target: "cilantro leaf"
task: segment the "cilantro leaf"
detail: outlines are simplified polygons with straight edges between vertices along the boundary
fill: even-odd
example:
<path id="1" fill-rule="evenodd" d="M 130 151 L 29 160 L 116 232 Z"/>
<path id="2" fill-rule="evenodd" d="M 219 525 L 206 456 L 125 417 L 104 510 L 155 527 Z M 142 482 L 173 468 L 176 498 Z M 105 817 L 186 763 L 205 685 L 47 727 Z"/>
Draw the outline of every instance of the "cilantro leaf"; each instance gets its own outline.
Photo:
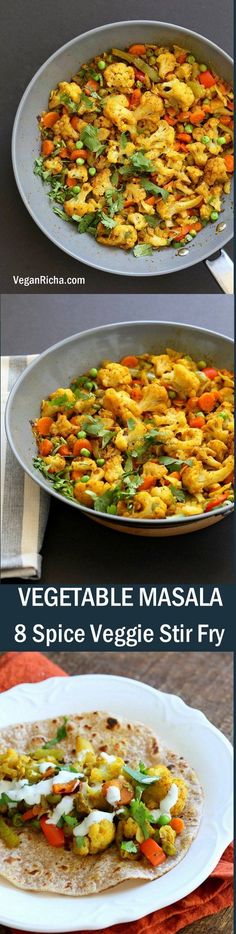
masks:
<path id="1" fill-rule="evenodd" d="M 98 212 L 89 212 L 83 217 L 79 218 L 79 216 L 73 215 L 73 220 L 78 223 L 78 232 L 81 234 L 85 232 L 91 233 L 96 235 L 96 231 L 97 227 L 99 221 Z"/>
<path id="2" fill-rule="evenodd" d="M 52 481 L 53 483 L 54 488 L 64 496 L 69 499 L 73 500 L 74 498 L 73 491 L 73 487 L 69 480 L 67 478 L 57 474 L 58 475 L 54 476 Z"/>
<path id="3" fill-rule="evenodd" d="M 144 836 L 144 839 L 148 839 L 150 833 L 149 829 L 147 825 L 150 819 L 151 813 L 142 801 L 139 802 L 135 800 L 132 800 L 130 806 L 131 815 L 136 822 L 137 822 L 141 829 Z"/>
<path id="4" fill-rule="evenodd" d="M 78 823 L 78 821 L 76 817 L 73 817 L 70 815 L 63 814 L 62 817 L 64 822 L 70 827 L 74 828 Z"/>
<path id="5" fill-rule="evenodd" d="M 151 255 L 153 251 L 151 245 L 147 244 L 148 243 L 144 243 L 142 244 L 138 244 L 134 247 L 133 254 L 135 257 Z"/>
<path id="6" fill-rule="evenodd" d="M 131 157 L 130 162 L 135 170 L 139 172 L 144 172 L 150 173 L 155 171 L 155 167 L 152 163 L 150 159 L 146 156 L 142 150 L 141 150 L 134 153 Z"/>
<path id="7" fill-rule="evenodd" d="M 127 421 L 128 430 L 131 431 L 135 428 L 136 423 L 134 419 L 130 418 Z"/>
<path id="8" fill-rule="evenodd" d="M 109 216 L 113 217 L 115 213 L 118 213 L 123 207 L 124 203 L 124 199 L 121 193 L 117 192 L 115 188 L 111 188 L 106 190 L 105 195 Z"/>
<path id="9" fill-rule="evenodd" d="M 140 458 L 148 449 L 152 445 L 157 443 L 160 439 L 160 434 L 158 430 L 152 427 L 145 435 L 141 443 L 137 446 L 135 450 L 132 451 L 132 456 L 136 458 Z"/>
<path id="10" fill-rule="evenodd" d="M 127 134 L 124 132 L 121 133 L 120 142 L 120 148 L 123 150 L 125 150 L 127 146 L 128 142 Z"/>
<path id="11" fill-rule="evenodd" d="M 60 103 L 61 103 L 65 104 L 69 111 L 69 113 L 73 113 L 77 112 L 78 107 L 78 103 L 75 103 L 69 95 L 63 92 L 64 93 L 60 93 L 59 97 L 60 99 Z"/>
<path id="12" fill-rule="evenodd" d="M 87 488 L 86 492 L 90 495 L 94 502 L 94 511 L 108 512 L 108 507 L 114 503 L 114 496 L 117 488 L 107 490 L 104 494 L 98 496 Z"/>
<path id="13" fill-rule="evenodd" d="M 73 408 L 74 404 L 74 402 L 68 402 L 68 398 L 65 392 L 64 394 L 58 395 L 54 397 L 55 398 L 49 400 L 52 405 L 54 406 L 60 405 L 58 406 L 64 405 L 68 408 Z"/>
<path id="14" fill-rule="evenodd" d="M 152 194 L 161 195 L 161 196 L 165 202 L 167 200 L 169 196 L 169 192 L 165 189 L 164 189 L 150 181 L 144 177 L 141 181 L 142 181 L 142 186 L 145 188 L 146 192 L 150 192 Z"/>
<path id="15" fill-rule="evenodd" d="M 148 226 L 155 228 L 160 223 L 160 219 L 157 215 L 153 215 L 145 214 L 144 217 L 144 219 L 148 222 Z"/>
<path id="16" fill-rule="evenodd" d="M 181 489 L 174 486 L 175 485 L 170 485 L 169 489 L 170 489 L 171 494 L 174 496 L 178 503 L 179 502 L 185 502 L 186 500 L 186 495 L 184 491 L 184 490 Z"/>
<path id="17" fill-rule="evenodd" d="M 190 459 L 186 460 L 182 459 L 175 459 L 171 457 L 163 455 L 162 454 L 159 458 L 159 463 L 164 464 L 162 465 L 166 466 L 169 471 L 169 472 L 178 471 L 181 466 L 183 465 L 192 466 L 192 460 Z"/>
<path id="18" fill-rule="evenodd" d="M 135 855 L 138 851 L 138 846 L 131 840 L 127 840 L 129 841 L 123 841 L 121 844 L 121 850 L 130 853 L 135 853 Z"/>
<path id="19" fill-rule="evenodd" d="M 81 139 L 84 145 L 92 152 L 96 152 L 97 155 L 100 155 L 104 148 L 99 138 L 97 128 L 92 125 L 88 124 L 83 129 L 81 133 Z"/>
<path id="20" fill-rule="evenodd" d="M 131 766 L 124 765 L 123 767 L 123 771 L 124 771 L 135 781 L 142 785 L 146 786 L 154 784 L 158 780 L 158 776 L 152 776 L 140 770 L 136 770 L 130 767 Z"/>
<path id="21" fill-rule="evenodd" d="M 99 219 L 105 227 L 111 229 L 115 227 L 115 221 L 110 217 L 102 211 L 98 211 Z"/>
<path id="22" fill-rule="evenodd" d="M 47 749 L 52 747 L 56 744 L 58 743 L 67 736 L 67 732 L 66 725 L 68 719 L 69 718 L 65 717 L 63 718 L 64 722 L 63 723 L 58 729 L 55 737 L 42 746 L 42 749 Z"/>

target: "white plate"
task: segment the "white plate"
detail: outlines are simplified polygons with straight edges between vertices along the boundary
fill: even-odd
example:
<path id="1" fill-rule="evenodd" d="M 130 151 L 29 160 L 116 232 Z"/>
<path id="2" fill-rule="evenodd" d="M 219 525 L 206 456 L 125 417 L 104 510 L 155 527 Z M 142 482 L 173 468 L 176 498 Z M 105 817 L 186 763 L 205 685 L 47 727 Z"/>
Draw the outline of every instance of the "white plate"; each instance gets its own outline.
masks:
<path id="1" fill-rule="evenodd" d="M 208 877 L 214 868 L 233 835 L 232 802 L 232 747 L 228 741 L 206 718 L 200 711 L 189 707 L 178 697 L 160 692 L 143 683 L 121 677 L 98 675 L 84 675 L 62 679 L 57 677 L 35 684 L 19 685 L 0 696 L 0 728 L 21 721 L 29 722 L 49 717 L 97 709 L 105 710 L 114 715 L 145 723 L 178 754 L 182 754 L 196 771 L 204 789 L 204 812 L 198 835 L 183 861 L 161 878 L 152 882 L 133 882 L 120 885 L 97 895 L 80 898 L 39 894 L 19 890 L 0 880 L 0 922 L 5 925 L 35 932 L 62 932 L 101 929 L 109 925 L 136 920 L 155 910 L 163 908 L 186 896 Z"/>

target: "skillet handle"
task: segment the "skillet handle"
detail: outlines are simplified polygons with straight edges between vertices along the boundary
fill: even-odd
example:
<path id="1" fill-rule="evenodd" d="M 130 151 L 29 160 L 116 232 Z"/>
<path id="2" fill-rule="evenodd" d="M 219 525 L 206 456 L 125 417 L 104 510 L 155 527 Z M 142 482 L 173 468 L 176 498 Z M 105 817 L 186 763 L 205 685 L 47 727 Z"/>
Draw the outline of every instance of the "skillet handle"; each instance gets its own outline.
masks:
<path id="1" fill-rule="evenodd" d="M 234 286 L 234 278 L 233 274 L 234 270 L 233 262 L 232 261 L 226 252 L 222 249 L 217 257 L 210 259 L 206 260 L 206 264 L 208 268 L 220 286 L 223 292 L 227 294 L 233 294 Z"/>

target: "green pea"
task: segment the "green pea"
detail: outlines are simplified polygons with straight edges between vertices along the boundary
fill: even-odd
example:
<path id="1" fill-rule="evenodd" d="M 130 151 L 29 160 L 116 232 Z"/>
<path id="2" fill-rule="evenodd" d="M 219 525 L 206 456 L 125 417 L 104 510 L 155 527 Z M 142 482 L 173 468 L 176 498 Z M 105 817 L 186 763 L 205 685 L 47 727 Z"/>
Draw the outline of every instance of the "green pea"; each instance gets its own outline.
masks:
<path id="1" fill-rule="evenodd" d="M 84 164 L 85 160 L 82 158 L 80 157 L 76 159 L 76 163 L 78 166 L 82 166 Z"/>
<path id="2" fill-rule="evenodd" d="M 89 372 L 89 374 L 90 376 L 95 378 L 96 377 L 98 372 L 96 368 L 91 368 Z"/>
<path id="3" fill-rule="evenodd" d="M 115 504 L 111 504 L 113 505 L 107 507 L 107 513 L 114 515 L 118 512 L 117 511 Z"/>
<path id="4" fill-rule="evenodd" d="M 154 55 L 150 55 L 149 60 L 149 61 L 151 65 L 156 63 L 156 57 Z"/>
<path id="5" fill-rule="evenodd" d="M 94 167 L 89 167 L 88 172 L 90 176 L 95 176 L 96 174 L 96 168 Z"/>
<path id="6" fill-rule="evenodd" d="M 193 125 L 189 123 L 185 124 L 184 128 L 187 133 L 192 133 L 193 127 Z"/>
<path id="7" fill-rule="evenodd" d="M 83 142 L 81 140 L 77 140 L 75 146 L 75 148 L 80 150 L 81 149 L 83 148 Z"/>
<path id="8" fill-rule="evenodd" d="M 175 398 L 176 396 L 176 392 L 172 390 L 169 390 L 169 397 L 171 398 Z"/>
<path id="9" fill-rule="evenodd" d="M 210 103 L 210 99 L 206 98 L 203 100 L 203 104 L 206 105 Z"/>
<path id="10" fill-rule="evenodd" d="M 88 482 L 90 478 L 89 475 L 83 475 L 80 479 L 81 482 L 86 483 Z"/>
<path id="11" fill-rule="evenodd" d="M 206 361 L 202 360 L 200 360 L 197 365 L 198 369 L 200 370 L 204 370 L 206 367 L 207 366 Z"/>
<path id="12" fill-rule="evenodd" d="M 158 820 L 158 826 L 161 827 L 169 824 L 171 820 L 171 818 L 166 814 L 161 814 Z"/>
<path id="13" fill-rule="evenodd" d="M 214 221 L 218 220 L 219 215 L 217 211 L 213 210 L 211 213 L 210 217 L 212 221 Z"/>
<path id="14" fill-rule="evenodd" d="M 205 144 L 207 144 L 211 141 L 209 136 L 207 135 L 205 135 L 201 137 L 201 142 Z"/>
<path id="15" fill-rule="evenodd" d="M 102 467 L 104 465 L 105 461 L 105 459 L 103 458 L 99 458 L 96 463 L 97 463 L 97 466 Z"/>
<path id="16" fill-rule="evenodd" d="M 136 86 L 140 89 L 142 86 L 142 82 L 139 80 L 136 81 Z"/>
<path id="17" fill-rule="evenodd" d="M 86 457 L 90 457 L 91 456 L 91 452 L 85 447 L 83 448 L 82 448 L 80 452 L 82 456 Z"/>
<path id="18" fill-rule="evenodd" d="M 199 67 L 200 72 L 204 72 L 207 71 L 207 66 L 204 64 L 200 64 Z"/>
<path id="19" fill-rule="evenodd" d="M 77 437 L 79 439 L 87 438 L 86 437 L 86 432 L 82 430 L 78 432 Z"/>
<path id="20" fill-rule="evenodd" d="M 72 190 L 73 194 L 77 194 L 80 193 L 81 189 L 80 186 L 77 185 L 73 187 Z"/>
<path id="21" fill-rule="evenodd" d="M 192 64 L 196 63 L 195 62 L 195 57 L 193 55 L 189 55 L 187 58 L 187 63 Z"/>
<path id="22" fill-rule="evenodd" d="M 91 381 L 87 380 L 84 383 L 84 387 L 89 390 L 92 390 L 93 386 L 93 383 Z"/>
<path id="23" fill-rule="evenodd" d="M 220 136 L 217 140 L 217 144 L 222 145 L 226 143 L 226 139 L 223 135 L 221 138 Z"/>
<path id="24" fill-rule="evenodd" d="M 101 71 L 103 71 L 105 69 L 106 65 L 105 61 L 103 60 L 99 60 L 97 64 L 98 69 Z"/>

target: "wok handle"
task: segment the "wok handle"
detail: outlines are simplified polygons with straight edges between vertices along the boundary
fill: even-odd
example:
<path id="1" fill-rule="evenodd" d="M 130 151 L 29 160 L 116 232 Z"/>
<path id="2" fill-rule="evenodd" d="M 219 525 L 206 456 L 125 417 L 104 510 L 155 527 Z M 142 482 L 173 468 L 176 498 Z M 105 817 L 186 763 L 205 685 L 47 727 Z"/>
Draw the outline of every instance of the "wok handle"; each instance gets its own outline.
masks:
<path id="1" fill-rule="evenodd" d="M 233 274 L 234 270 L 233 263 L 227 253 L 222 249 L 217 257 L 210 259 L 206 260 L 206 264 L 208 268 L 220 286 L 223 292 L 227 294 L 233 294 L 234 286 L 234 278 Z"/>

